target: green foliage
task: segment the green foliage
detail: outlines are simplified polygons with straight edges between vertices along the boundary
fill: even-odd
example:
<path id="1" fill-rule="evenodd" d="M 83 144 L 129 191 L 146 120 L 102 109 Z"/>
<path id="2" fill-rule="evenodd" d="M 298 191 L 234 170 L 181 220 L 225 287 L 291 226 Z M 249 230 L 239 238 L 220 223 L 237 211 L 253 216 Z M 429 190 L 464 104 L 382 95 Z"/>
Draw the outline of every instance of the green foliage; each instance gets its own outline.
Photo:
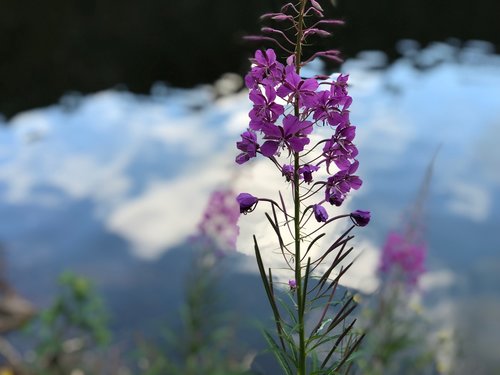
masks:
<path id="1" fill-rule="evenodd" d="M 97 346 L 102 347 L 110 341 L 110 334 L 107 327 L 108 319 L 108 314 L 100 298 L 91 283 L 85 278 L 66 271 L 59 278 L 59 292 L 51 306 L 41 312 L 28 331 L 36 336 L 37 343 L 35 347 L 35 360 L 33 366 L 37 374 L 67 374 L 70 367 L 81 359 L 82 353 Z"/>
<path id="2" fill-rule="evenodd" d="M 266 294 L 272 310 L 277 330 L 277 340 L 269 332 L 265 331 L 264 335 L 270 350 L 274 355 L 286 375 L 294 375 L 298 367 L 302 350 L 297 338 L 302 330 L 304 337 L 304 354 L 306 361 L 306 375 L 332 375 L 349 373 L 351 367 L 358 355 L 358 347 L 365 336 L 354 328 L 356 319 L 352 316 L 357 304 L 349 291 L 340 294 L 340 279 L 350 267 L 352 262 L 343 267 L 341 263 L 352 250 L 346 246 L 353 237 L 348 235 L 349 230 L 329 248 L 329 253 L 339 248 L 327 271 L 319 276 L 313 276 L 312 271 L 312 263 L 310 257 L 304 269 L 303 288 L 300 304 L 296 289 L 291 289 L 288 294 L 289 300 L 285 301 L 274 291 L 272 269 L 266 272 L 258 243 L 254 235 L 254 248 L 258 267 Z M 304 329 L 299 320 L 299 304 L 303 309 L 301 313 L 305 316 L 315 316 L 312 328 Z M 335 268 L 340 269 L 335 278 L 329 278 Z M 318 264 L 318 259 L 313 263 Z"/>
<path id="3" fill-rule="evenodd" d="M 434 373 L 436 363 L 435 348 L 430 341 L 430 326 L 420 311 L 411 305 L 408 301 L 409 295 L 391 285 L 385 287 L 374 296 L 375 300 L 372 306 L 365 306 L 363 316 L 368 334 L 361 351 L 356 359 L 357 373 L 364 375 L 386 375 L 409 374 L 421 375 Z"/>
<path id="4" fill-rule="evenodd" d="M 228 315 L 220 311 L 219 300 L 217 291 L 218 283 L 217 275 L 223 266 L 220 262 L 214 266 L 214 254 L 206 251 L 201 251 L 195 257 L 195 261 L 186 284 L 185 303 L 181 310 L 182 330 L 178 332 L 168 329 L 165 335 L 165 342 L 162 346 L 145 341 L 140 344 L 139 356 L 142 363 L 141 374 L 151 375 L 241 375 L 245 373 L 241 364 L 234 352 L 234 341 Z"/>

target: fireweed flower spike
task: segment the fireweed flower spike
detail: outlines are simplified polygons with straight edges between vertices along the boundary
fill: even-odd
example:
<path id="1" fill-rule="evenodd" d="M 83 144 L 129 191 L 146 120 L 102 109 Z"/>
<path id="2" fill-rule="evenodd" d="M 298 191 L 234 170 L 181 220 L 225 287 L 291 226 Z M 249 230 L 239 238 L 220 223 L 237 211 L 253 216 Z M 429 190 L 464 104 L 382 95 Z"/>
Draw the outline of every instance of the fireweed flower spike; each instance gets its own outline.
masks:
<path id="1" fill-rule="evenodd" d="M 299 0 L 296 4 L 286 3 L 279 12 L 266 14 L 260 18 L 273 24 L 260 29 L 266 36 L 250 36 L 247 40 L 270 42 L 279 49 L 257 50 L 251 60 L 252 66 L 245 78 L 252 107 L 249 113 L 249 126 L 236 144 L 240 153 L 236 158 L 237 164 L 243 164 L 252 158 L 261 157 L 270 161 L 270 166 L 276 168 L 289 192 L 293 207 L 287 208 L 283 196 L 279 192 L 279 204 L 269 198 L 257 198 L 247 193 L 241 193 L 237 198 L 241 214 L 253 211 L 259 201 L 271 203 L 272 214 L 265 213 L 277 238 L 277 244 L 289 273 L 289 287 L 293 292 L 294 306 L 282 306 L 274 291 L 272 270 L 266 268 L 257 240 L 254 235 L 254 245 L 258 267 L 274 316 L 278 340 L 270 345 L 287 375 L 345 373 L 348 359 L 360 344 L 362 336 L 353 333 L 354 320 L 349 317 L 355 306 L 352 297 L 339 301 L 336 293 L 340 278 L 351 267 L 340 263 L 354 249 L 346 244 L 354 237 L 350 233 L 354 227 L 368 225 L 370 212 L 359 210 L 347 215 L 337 211 L 351 191 L 361 188 L 362 182 L 356 173 L 359 163 L 356 159 L 358 151 L 354 143 L 356 127 L 350 123 L 350 106 L 353 100 L 348 94 L 348 75 L 341 74 L 332 80 L 323 76 L 305 77 L 301 75 L 301 68 L 316 57 L 339 61 L 339 51 L 308 51 L 315 38 L 331 36 L 331 26 L 340 25 L 341 21 L 325 19 L 321 0 Z M 349 219 L 355 223 L 332 244 L 324 244 L 327 250 L 316 252 L 317 248 L 327 237 L 323 228 L 335 221 Z M 320 319 L 313 330 L 307 330 L 305 322 L 313 309 L 320 309 Z M 325 139 L 311 146 L 311 136 L 319 129 L 330 134 Z M 335 316 L 331 308 L 335 302 L 346 313 Z M 318 358 L 323 352 L 321 361 L 308 361 L 307 356 Z M 329 219 L 328 209 L 336 212 L 333 218 Z M 274 340 L 271 335 L 267 335 L 268 340 Z"/>

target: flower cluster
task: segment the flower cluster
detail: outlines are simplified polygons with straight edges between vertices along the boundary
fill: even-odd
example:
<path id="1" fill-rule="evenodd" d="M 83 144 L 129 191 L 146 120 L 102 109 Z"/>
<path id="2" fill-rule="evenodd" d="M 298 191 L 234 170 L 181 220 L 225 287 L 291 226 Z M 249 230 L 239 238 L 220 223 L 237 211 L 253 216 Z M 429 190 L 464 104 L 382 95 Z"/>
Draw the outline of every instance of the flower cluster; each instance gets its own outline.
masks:
<path id="1" fill-rule="evenodd" d="M 389 275 L 394 272 L 399 272 L 404 279 L 404 281 L 409 288 L 415 287 L 421 275 L 425 272 L 425 268 L 424 264 L 426 255 L 426 249 L 425 245 L 411 241 L 408 237 L 397 232 L 392 232 L 388 234 L 382 253 L 379 270 L 382 274 Z"/>
<path id="2" fill-rule="evenodd" d="M 327 180 L 318 182 L 324 187 L 324 198 L 313 207 L 317 221 L 325 221 L 329 218 L 321 204 L 326 202 L 339 207 L 351 189 L 358 190 L 363 182 L 355 173 L 359 164 L 356 158 L 358 151 L 353 142 L 356 128 L 350 123 L 349 110 L 352 100 L 347 91 L 348 76 L 340 74 L 333 82 L 322 81 L 312 78 L 302 78 L 297 72 L 293 54 L 284 64 L 279 61 L 273 48 L 264 51 L 258 50 L 252 60 L 253 65 L 245 80 L 253 106 L 249 114 L 250 119 L 249 128 L 241 134 L 241 140 L 236 144 L 241 153 L 235 158 L 238 164 L 245 163 L 259 154 L 270 159 L 281 168 L 281 172 L 287 181 L 293 181 L 294 167 L 291 163 L 278 164 L 278 158 L 282 155 L 289 157 L 295 153 L 302 153 L 310 142 L 310 136 L 316 127 L 329 127 L 332 135 L 310 149 L 321 148 L 320 155 L 310 160 L 302 160 L 298 171 L 301 180 L 309 184 L 313 182 L 313 174 L 323 166 L 330 175 Z M 336 165 L 336 170 L 332 172 L 332 165 Z M 242 207 L 243 212 L 248 211 Z"/>
<path id="3" fill-rule="evenodd" d="M 213 192 L 210 196 L 205 210 L 198 226 L 198 235 L 195 239 L 211 246 L 217 253 L 221 254 L 227 251 L 236 249 L 236 242 L 239 232 L 239 228 L 237 224 L 240 213 L 238 206 L 235 200 L 235 193 L 229 189 L 220 189 Z"/>

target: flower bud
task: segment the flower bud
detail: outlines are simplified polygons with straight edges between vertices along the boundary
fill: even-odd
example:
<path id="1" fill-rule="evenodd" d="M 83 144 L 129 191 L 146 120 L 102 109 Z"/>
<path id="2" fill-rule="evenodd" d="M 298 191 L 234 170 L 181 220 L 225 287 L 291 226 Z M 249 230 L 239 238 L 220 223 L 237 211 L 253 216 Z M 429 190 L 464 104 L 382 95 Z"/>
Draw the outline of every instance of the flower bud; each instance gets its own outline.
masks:
<path id="1" fill-rule="evenodd" d="M 237 197 L 236 199 L 240 207 L 240 213 L 244 213 L 245 214 L 252 211 L 255 207 L 259 199 L 255 197 L 248 193 L 240 193 Z"/>
<path id="2" fill-rule="evenodd" d="M 316 220 L 319 222 L 326 222 L 328 218 L 328 214 L 326 210 L 323 206 L 316 204 L 313 206 L 313 210 Z"/>
<path id="3" fill-rule="evenodd" d="M 366 226 L 369 222 L 371 217 L 370 212 L 370 211 L 357 210 L 353 212 L 352 212 L 350 216 L 354 224 L 358 226 Z"/>

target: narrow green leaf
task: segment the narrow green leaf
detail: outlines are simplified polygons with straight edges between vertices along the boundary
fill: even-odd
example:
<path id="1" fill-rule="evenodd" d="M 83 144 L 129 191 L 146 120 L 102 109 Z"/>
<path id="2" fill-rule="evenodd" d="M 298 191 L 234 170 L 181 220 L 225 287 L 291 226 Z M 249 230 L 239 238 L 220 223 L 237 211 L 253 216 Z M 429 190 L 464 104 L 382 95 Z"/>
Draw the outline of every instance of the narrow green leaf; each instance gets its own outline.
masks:
<path id="1" fill-rule="evenodd" d="M 356 321 L 356 319 L 351 322 L 351 323 L 340 335 L 334 345 L 325 358 L 322 364 L 321 363 L 321 368 L 324 368 L 327 364 L 331 357 L 335 352 L 339 345 L 352 328 L 354 325 Z"/>
<path id="2" fill-rule="evenodd" d="M 337 365 L 335 370 L 340 370 L 344 364 L 348 362 L 353 360 L 352 355 L 357 348 L 358 347 L 365 336 L 363 333 L 356 342 L 349 350 L 346 354 L 344 354 L 343 358 L 339 364 Z"/>
<path id="3" fill-rule="evenodd" d="M 286 356 L 284 352 L 281 351 L 281 350 L 275 341 L 272 337 L 268 332 L 264 331 L 264 335 L 273 353 L 278 361 L 280 365 L 286 373 L 288 375 L 293 375 L 292 369 L 291 369 L 290 365 L 287 360 L 288 356 Z"/>
<path id="4" fill-rule="evenodd" d="M 310 275 L 311 258 L 309 256 L 308 261 L 306 267 L 304 278 L 303 288 L 302 295 L 302 305 L 304 309 L 305 307 L 307 292 L 308 282 Z"/>
<path id="5" fill-rule="evenodd" d="M 320 239 L 326 235 L 326 233 L 321 233 L 321 234 L 314 238 L 308 246 L 307 250 L 306 251 L 301 260 L 302 261 L 303 261 L 311 249 L 314 244 Z"/>
<path id="6" fill-rule="evenodd" d="M 258 245 L 255 235 L 253 237 L 254 240 L 255 252 L 260 275 L 270 304 L 274 315 L 277 330 L 283 350 L 286 352 L 286 348 L 282 338 L 282 334 L 281 317 L 272 292 L 271 287 L 269 284 L 267 277 Z"/>

